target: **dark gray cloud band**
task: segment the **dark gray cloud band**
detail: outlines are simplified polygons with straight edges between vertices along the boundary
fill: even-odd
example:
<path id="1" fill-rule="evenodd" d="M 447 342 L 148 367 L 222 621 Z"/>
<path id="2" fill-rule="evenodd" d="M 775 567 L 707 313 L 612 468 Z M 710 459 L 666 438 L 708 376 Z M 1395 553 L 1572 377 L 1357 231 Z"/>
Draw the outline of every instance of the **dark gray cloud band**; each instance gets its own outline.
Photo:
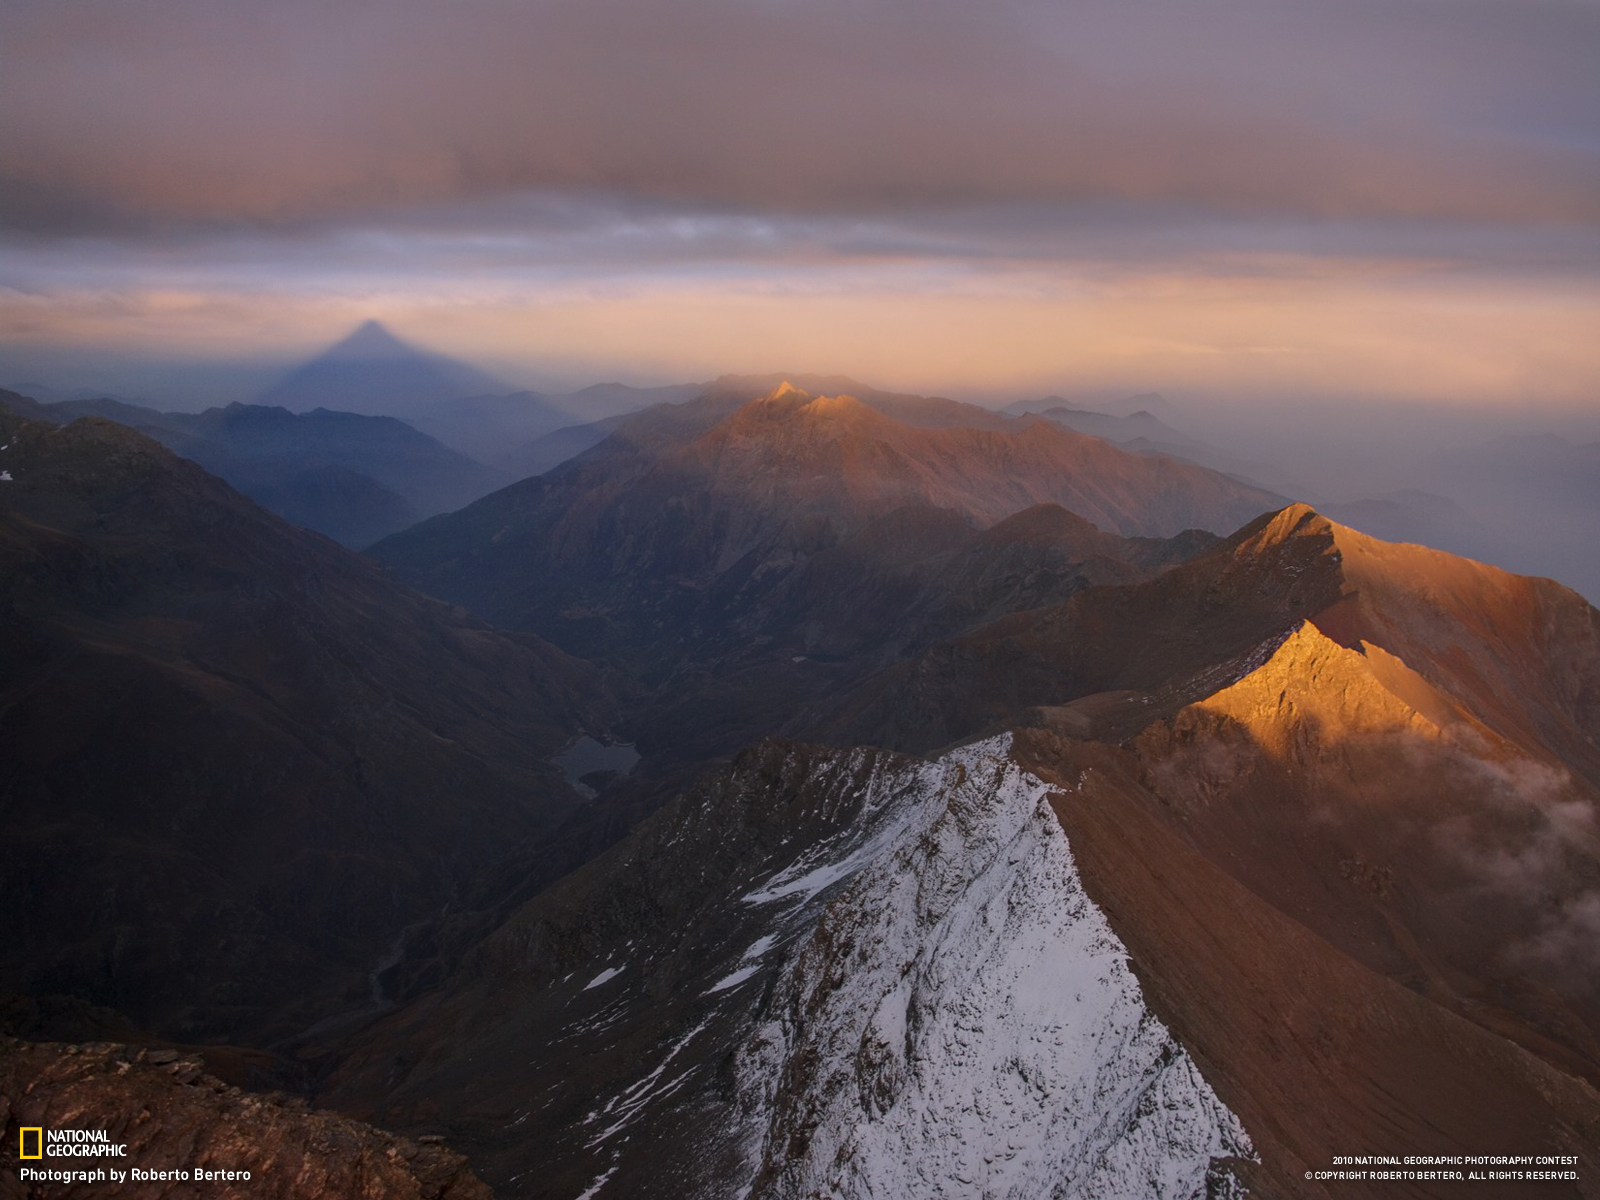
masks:
<path id="1" fill-rule="evenodd" d="M 1118 3 L 954 3 L 949 0 L 584 0 L 276 0 L 271 4 L 215 0 L 8 0 L 0 14 L 0 223 L 17 236 L 132 235 L 383 225 L 458 207 L 465 216 L 528 195 L 723 214 L 751 222 L 916 213 L 1100 211 L 1109 205 L 1222 218 L 1590 228 L 1600 217 L 1600 6 L 1561 0 L 1124 0 Z"/>

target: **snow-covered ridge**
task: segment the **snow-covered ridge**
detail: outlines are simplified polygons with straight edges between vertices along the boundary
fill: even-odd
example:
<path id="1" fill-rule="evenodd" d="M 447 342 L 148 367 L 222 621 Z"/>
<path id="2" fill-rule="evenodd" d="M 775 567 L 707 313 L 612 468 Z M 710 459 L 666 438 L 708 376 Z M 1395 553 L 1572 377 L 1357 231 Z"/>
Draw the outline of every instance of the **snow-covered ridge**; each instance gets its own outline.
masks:
<path id="1" fill-rule="evenodd" d="M 1182 1048 L 1144 1004 L 1121 944 L 1083 890 L 1063 831 L 1044 799 L 1049 788 L 1008 759 L 1009 738 L 961 748 L 888 789 L 907 808 L 885 823 L 887 835 L 853 847 L 837 873 L 814 859 L 799 878 L 770 881 L 746 902 L 770 902 L 797 884 L 855 874 L 789 959 L 769 1008 L 740 1051 L 738 1075 L 754 1179 L 747 1196 L 886 1198 L 1199 1197 L 1229 1188 L 1215 1173 L 1216 1160 L 1251 1154 L 1249 1138 Z"/>

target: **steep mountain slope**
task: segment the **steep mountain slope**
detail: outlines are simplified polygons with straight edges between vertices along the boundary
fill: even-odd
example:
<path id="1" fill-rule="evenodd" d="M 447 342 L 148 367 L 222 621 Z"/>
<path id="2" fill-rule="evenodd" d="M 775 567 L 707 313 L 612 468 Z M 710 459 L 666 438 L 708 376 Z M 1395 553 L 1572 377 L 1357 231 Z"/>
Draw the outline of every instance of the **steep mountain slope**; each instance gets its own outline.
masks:
<path id="1" fill-rule="evenodd" d="M 418 1005 L 368 1033 L 331 1094 L 336 1103 L 376 1109 L 402 1125 L 433 1104 L 464 1114 L 456 1138 L 505 1196 L 642 1195 L 998 1195 L 1192 1194 L 1249 1148 L 1247 1137 L 1144 1003 L 1115 938 L 1083 893 L 1042 786 L 1005 761 L 1003 744 L 974 747 L 934 764 L 768 743 L 700 786 L 613 851 L 522 911 L 475 956 L 466 986 Z M 526 1091 L 529 1076 L 550 1081 L 539 1094 Z"/>
<path id="2" fill-rule="evenodd" d="M 1306 618 L 1343 646 L 1369 642 L 1401 658 L 1432 685 L 1461 703 L 1501 735 L 1562 758 L 1592 782 L 1600 779 L 1600 753 L 1591 739 L 1600 707 L 1600 640 L 1594 611 L 1581 597 L 1552 581 L 1521 577 L 1424 547 L 1384 543 L 1328 521 L 1301 504 L 1254 522 L 1211 551 L 1145 584 L 1084 591 L 1055 607 L 1007 617 L 937 646 L 887 673 L 862 693 L 853 712 L 832 727 L 841 737 L 911 748 L 933 748 L 1017 717 L 1030 705 L 1051 709 L 1040 717 L 1074 730 L 1121 734 L 1126 712 L 1097 698 L 1128 690 L 1143 695 L 1138 714 L 1165 715 L 1204 693 L 1215 679 Z"/>
<path id="3" fill-rule="evenodd" d="M 110 400 L 71 401 L 27 408 L 16 403 L 20 398 L 0 392 L 0 407 L 57 424 L 83 416 L 101 416 L 138 430 L 201 465 L 290 522 L 322 532 L 353 548 L 364 547 L 423 518 L 460 507 L 508 482 L 510 477 L 456 453 L 398 419 L 324 410 L 295 414 L 283 408 L 235 404 L 198 413 L 166 413 Z"/>
<path id="4" fill-rule="evenodd" d="M 1560 1063 L 1467 1019 L 1324 938 L 1188 844 L 1159 803 L 1138 803 L 1110 764 L 1126 751 L 1029 732 L 1017 748 L 1025 770 L 1000 738 L 921 764 L 870 750 L 832 751 L 768 742 L 649 820 L 629 840 L 522 909 L 476 953 L 458 980 L 363 1034 L 324 1099 L 404 1130 L 442 1109 L 459 1115 L 453 1138 L 503 1196 L 680 1196 L 1228 1196 L 1292 1197 L 1394 1195 L 1388 1180 L 1307 1181 L 1353 1145 L 1371 1154 L 1582 1154 L 1600 1134 L 1600 1094 Z M 1546 1182 L 1497 1188 L 1504 1196 L 1591 1196 L 1582 1185 Z M 1411 1182 L 1408 1195 L 1450 1196 L 1459 1182 Z M 1338 886 L 1358 892 L 1369 881 L 1345 874 Z"/>
<path id="5" fill-rule="evenodd" d="M 1388 1179 L 1312 1179 L 1339 1155 L 1586 1155 L 1600 1142 L 1600 1008 L 1593 917 L 1600 902 L 1600 790 L 1592 774 L 1600 724 L 1600 615 L 1565 589 L 1416 547 L 1381 544 L 1297 506 L 1259 520 L 1213 550 L 1148 582 L 1083 589 L 1062 605 L 1013 614 L 896 674 L 882 701 L 907 707 L 906 741 L 946 705 L 943 734 L 1021 720 L 1031 727 L 917 764 L 880 750 L 828 751 L 771 743 L 750 752 L 648 821 L 629 840 L 514 915 L 445 989 L 366 1033 L 329 1097 L 404 1128 L 438 1105 L 463 1113 L 462 1144 L 509 1195 L 648 1194 L 791 1196 L 1096 1194 L 1097 1169 L 1112 1171 L 1112 1194 L 1187 1196 L 1208 1174 L 1215 1195 L 1232 1175 L 1259 1197 L 1395 1195 Z M 1595 1195 L 1584 1168 L 1568 1179 L 1496 1183 L 1497 1196 Z M 1461 1183 L 1450 1177 L 1405 1181 L 1406 1195 L 1451 1196 Z M 1140 1118 L 1168 1120 L 1147 1144 Z M 551 1083 L 529 1096 L 528 1072 Z M 962 679 L 981 697 L 963 708 Z"/>
<path id="6" fill-rule="evenodd" d="M 370 563 L 274 518 L 199 468 L 125 427 L 90 417 L 59 429 L 0 414 L 0 821 L 0 901 L 12 928 L 0 953 L 0 991 L 69 993 L 116 1007 L 158 1031 L 262 1036 L 291 1031 L 342 1006 L 367 1004 L 384 983 L 372 974 L 407 928 L 449 911 L 466 920 L 492 867 L 541 841 L 579 802 L 546 759 L 583 726 L 605 727 L 591 714 L 602 693 L 591 671 L 533 638 L 498 634 L 459 611 L 396 586 Z"/>
<path id="7" fill-rule="evenodd" d="M 1249 816 L 1260 819 L 1285 799 L 1304 820 L 1266 823 L 1281 839 L 1268 850 L 1262 831 L 1240 847 L 1221 844 L 1243 824 L 1225 817 L 1228 804 L 1174 813 L 1174 800 L 1146 789 L 1137 766 L 1107 748 L 1028 730 L 1018 738 L 1018 759 L 1063 789 L 1052 801 L 1074 851 L 1088 894 L 1101 905 L 1129 952 L 1152 1008 L 1172 1024 L 1217 1092 L 1249 1129 L 1266 1177 L 1255 1194 L 1270 1196 L 1452 1196 L 1461 1190 L 1460 1176 L 1400 1183 L 1379 1179 L 1302 1182 L 1354 1146 L 1371 1155 L 1568 1155 L 1577 1181 L 1493 1184 L 1496 1196 L 1594 1195 L 1585 1165 L 1600 1133 L 1600 1096 L 1564 1050 L 1537 1041 L 1524 1021 L 1516 1037 L 1506 1037 L 1511 1022 L 1467 1019 L 1414 973 L 1361 954 L 1360 937 L 1379 925 L 1366 910 L 1381 890 L 1412 889 L 1403 857 L 1383 846 L 1380 830 L 1360 840 L 1362 850 L 1329 856 L 1303 844 L 1331 814 L 1348 834 L 1351 816 L 1326 807 L 1335 798 L 1324 792 L 1308 813 L 1297 788 L 1259 793 Z M 1249 866 L 1266 867 L 1275 857 L 1282 872 L 1305 871 L 1310 878 L 1299 890 L 1322 892 L 1315 909 L 1251 887 Z M 1411 895 L 1442 916 L 1457 902 L 1455 893 L 1418 890 Z M 1199 847 L 1189 838 L 1215 814 L 1225 827 Z M 1396 919 L 1379 938 L 1383 945 L 1406 944 L 1410 932 Z M 1396 778 L 1390 797 L 1404 800 L 1417 775 Z"/>
<path id="8" fill-rule="evenodd" d="M 1084 590 L 1059 606 L 1011 616 L 921 654 L 867 686 L 852 715 L 832 727 L 838 736 L 923 749 L 1021 720 L 1074 743 L 1122 743 L 1139 759 L 1116 768 L 1152 807 L 1245 884 L 1368 966 L 1412 982 L 1436 1000 L 1591 1079 L 1600 1079 L 1600 999 L 1571 946 L 1583 943 L 1600 873 L 1596 799 L 1600 784 L 1600 614 L 1565 588 L 1419 547 L 1377 542 L 1297 506 L 1252 525 L 1213 551 L 1144 584 Z"/>
<path id="9" fill-rule="evenodd" d="M 1182 463 L 1140 457 L 1044 424 L 1005 430 L 911 426 L 846 397 L 814 397 L 783 388 L 753 403 L 715 392 L 689 405 L 649 411 L 576 460 L 373 547 L 409 583 L 468 606 L 505 626 L 531 629 L 581 654 L 637 653 L 646 644 L 662 654 L 754 628 L 778 638 L 765 613 L 782 604 L 806 563 L 866 531 L 895 510 L 948 510 L 976 531 L 1041 502 L 1054 502 L 1116 534 L 1171 533 L 1193 526 L 1231 526 L 1269 504 L 1271 497 Z"/>

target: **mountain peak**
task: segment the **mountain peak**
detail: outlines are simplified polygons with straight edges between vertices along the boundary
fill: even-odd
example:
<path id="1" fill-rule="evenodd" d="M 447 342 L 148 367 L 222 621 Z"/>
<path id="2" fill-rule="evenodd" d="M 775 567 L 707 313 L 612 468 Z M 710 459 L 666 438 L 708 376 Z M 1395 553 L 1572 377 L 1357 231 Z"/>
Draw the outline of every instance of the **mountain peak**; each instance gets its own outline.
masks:
<path id="1" fill-rule="evenodd" d="M 357 359 L 372 360 L 419 356 L 422 352 L 393 333 L 378 320 L 369 318 L 324 352 L 323 358 Z"/>
<path id="2" fill-rule="evenodd" d="M 1306 503 L 1296 502 L 1285 507 L 1270 518 L 1262 533 L 1271 541 L 1279 541 L 1291 536 L 1311 534 L 1325 534 L 1334 532 L 1338 526 Z"/>
<path id="3" fill-rule="evenodd" d="M 1198 703 L 1197 707 L 1231 717 L 1263 744 L 1284 755 L 1297 748 L 1284 739 L 1285 718 L 1309 718 L 1326 741 L 1398 731 L 1434 739 L 1463 718 L 1456 706 L 1396 655 L 1363 640 L 1351 648 L 1327 636 L 1312 620 L 1301 620 L 1261 665 Z"/>
<path id="4" fill-rule="evenodd" d="M 280 405 L 298 413 L 319 407 L 371 415 L 389 415 L 412 412 L 438 401 L 507 391 L 505 385 L 473 367 L 416 346 L 399 337 L 375 320 L 367 320 L 333 345 L 287 375 L 280 383 L 259 397 L 257 402 Z"/>

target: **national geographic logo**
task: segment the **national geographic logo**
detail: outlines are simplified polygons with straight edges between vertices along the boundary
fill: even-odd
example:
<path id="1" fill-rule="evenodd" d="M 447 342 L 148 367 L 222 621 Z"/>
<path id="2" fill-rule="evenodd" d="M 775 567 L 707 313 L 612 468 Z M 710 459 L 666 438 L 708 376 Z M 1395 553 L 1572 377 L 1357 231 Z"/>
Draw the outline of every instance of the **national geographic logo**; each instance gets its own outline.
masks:
<path id="1" fill-rule="evenodd" d="M 38 1160 L 45 1158 L 47 1146 L 49 1158 L 76 1157 L 80 1158 L 127 1157 L 127 1144 L 113 1143 L 105 1129 L 46 1129 L 42 1127 L 22 1127 L 19 1131 L 19 1159 Z"/>

